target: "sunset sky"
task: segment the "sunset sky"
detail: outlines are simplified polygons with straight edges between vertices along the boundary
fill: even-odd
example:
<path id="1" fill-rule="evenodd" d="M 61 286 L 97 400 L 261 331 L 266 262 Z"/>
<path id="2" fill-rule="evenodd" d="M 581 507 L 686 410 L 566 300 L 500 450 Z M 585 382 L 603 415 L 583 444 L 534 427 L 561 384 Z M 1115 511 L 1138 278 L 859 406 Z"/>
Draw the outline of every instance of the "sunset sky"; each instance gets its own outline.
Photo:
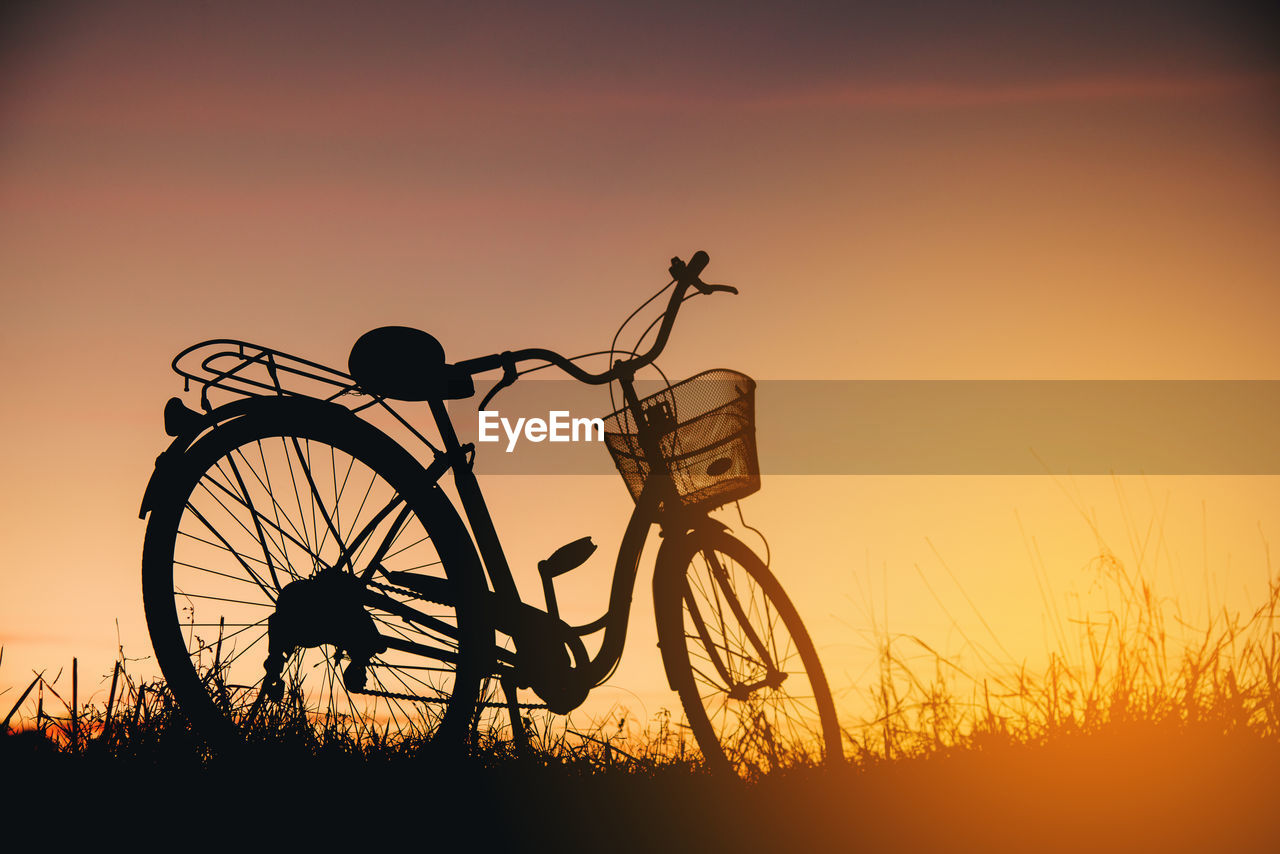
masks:
<path id="1" fill-rule="evenodd" d="M 605 348 L 619 321 L 663 282 L 668 258 L 708 250 L 708 278 L 742 290 L 688 304 L 661 365 L 674 378 L 725 365 L 763 379 L 1280 379 L 1280 62 L 1275 31 L 1241 4 L 1198 2 L 1005 4 L 725 3 L 44 3 L 0 19 L 0 345 L 6 368 L 0 455 L 0 691 L 80 659 L 81 696 L 104 689 L 119 639 L 129 659 L 151 656 L 141 605 L 139 502 L 156 454 L 166 445 L 160 408 L 183 388 L 168 366 L 179 349 L 208 337 L 241 338 L 342 367 L 358 334 L 385 323 L 418 326 L 436 334 L 453 360 L 530 345 L 574 353 Z M 915 635 L 960 657 L 991 651 L 1002 663 L 1043 657 L 1055 615 L 1107 604 L 1090 563 L 1106 545 L 1196 617 L 1212 606 L 1246 607 L 1267 589 L 1267 542 L 1280 539 L 1280 480 L 1275 476 L 1077 477 L 770 477 L 742 509 L 769 537 L 775 570 L 805 616 L 845 716 L 858 715 L 874 658 L 872 627 Z M 598 615 L 630 501 L 618 477 L 493 477 L 486 492 L 523 590 L 538 602 L 535 562 L 574 537 L 595 535 L 602 553 L 565 583 L 569 608 L 587 620 Z M 627 657 L 600 699 L 649 714 L 666 702 L 643 575 Z"/>

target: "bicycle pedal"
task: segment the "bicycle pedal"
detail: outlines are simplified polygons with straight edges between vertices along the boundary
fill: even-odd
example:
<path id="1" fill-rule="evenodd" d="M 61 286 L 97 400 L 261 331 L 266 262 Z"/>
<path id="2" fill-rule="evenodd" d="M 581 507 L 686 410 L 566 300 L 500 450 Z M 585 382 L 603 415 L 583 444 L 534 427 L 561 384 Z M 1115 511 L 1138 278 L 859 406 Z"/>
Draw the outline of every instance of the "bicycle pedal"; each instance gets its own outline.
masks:
<path id="1" fill-rule="evenodd" d="M 597 547 L 592 541 L 590 535 L 569 543 L 559 548 L 546 559 L 538 563 L 538 570 L 545 580 L 556 577 L 580 566 L 596 551 Z"/>

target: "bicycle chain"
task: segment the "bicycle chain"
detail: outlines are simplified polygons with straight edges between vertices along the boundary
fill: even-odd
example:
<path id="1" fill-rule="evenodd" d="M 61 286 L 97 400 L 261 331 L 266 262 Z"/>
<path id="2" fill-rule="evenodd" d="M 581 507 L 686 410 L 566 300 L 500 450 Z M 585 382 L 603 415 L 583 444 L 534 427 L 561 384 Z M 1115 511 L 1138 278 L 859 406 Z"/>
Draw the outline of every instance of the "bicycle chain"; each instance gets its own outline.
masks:
<path id="1" fill-rule="evenodd" d="M 436 703 L 443 703 L 448 702 L 450 698 L 427 697 L 416 695 L 385 691 L 371 690 L 360 690 L 352 693 L 409 701 Z M 367 578 L 365 582 L 368 586 L 377 588 L 385 592 L 393 592 L 409 597 L 442 605 L 448 605 L 452 603 L 441 602 L 422 595 L 415 591 L 393 585 L 377 582 Z M 517 708 L 535 710 L 544 710 L 549 707 L 543 703 L 516 703 Z M 479 701 L 476 705 L 487 708 L 506 708 L 507 704 L 503 702 Z"/>
<path id="2" fill-rule="evenodd" d="M 441 698 L 425 697 L 416 695 L 366 689 L 350 692 L 356 694 L 374 696 L 410 701 L 437 703 L 447 703 L 452 698 Z M 544 710 L 548 708 L 547 704 L 537 703 L 516 703 L 517 708 L 535 710 Z M 488 708 L 498 708 L 503 709 L 507 708 L 506 702 L 478 701 L 477 706 Z"/>
<path id="3" fill-rule="evenodd" d="M 367 578 L 364 582 L 367 586 L 377 588 L 383 591 L 394 592 L 412 598 L 433 603 L 434 604 L 449 606 L 454 603 L 442 602 L 423 595 L 416 591 L 394 585 L 377 582 Z"/>

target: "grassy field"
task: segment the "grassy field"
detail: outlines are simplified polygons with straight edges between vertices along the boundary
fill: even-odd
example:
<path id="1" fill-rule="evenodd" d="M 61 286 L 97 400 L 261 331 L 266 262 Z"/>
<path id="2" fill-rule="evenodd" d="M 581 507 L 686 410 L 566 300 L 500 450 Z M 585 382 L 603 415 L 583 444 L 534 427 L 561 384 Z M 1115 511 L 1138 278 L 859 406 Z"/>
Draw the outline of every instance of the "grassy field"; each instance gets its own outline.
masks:
<path id="1" fill-rule="evenodd" d="M 182 835 L 206 825 L 244 829 L 266 816 L 268 832 L 290 838 L 350 833 L 353 839 L 442 841 L 451 829 L 485 847 L 501 844 L 600 850 L 789 850 L 1160 851 L 1275 850 L 1280 838 L 1273 816 L 1280 780 L 1280 583 L 1252 613 L 1208 613 L 1194 623 L 1106 552 L 1096 568 L 1116 587 L 1118 604 L 1103 615 L 1071 620 L 1047 668 L 972 675 L 937 653 L 924 666 L 902 652 L 902 638 L 883 637 L 873 715 L 844 721 L 846 763 L 834 768 L 791 768 L 748 781 L 716 778 L 661 739 L 625 741 L 605 728 L 575 735 L 550 723 L 538 730 L 531 749 L 520 752 L 499 732 L 478 734 L 467 755 L 447 759 L 395 740 L 355 753 L 340 739 L 326 745 L 288 733 L 233 755 L 214 755 L 190 732 L 163 684 L 137 682 L 118 664 L 107 701 L 81 705 L 66 680 L 35 679 L 25 695 L 9 700 L 0 751 L 7 804 L 69 833 L 91 826 L 65 819 L 88 814 Z"/>
<path id="2" fill-rule="evenodd" d="M 1267 851 L 1275 844 L 1274 802 L 1280 787 L 1280 744 L 1252 733 L 1133 724 L 1027 744 L 1008 742 L 824 769 L 793 769 L 748 783 L 709 776 L 693 764 L 641 764 L 584 756 L 521 756 L 495 749 L 453 762 L 406 754 L 368 758 L 260 748 L 235 757 L 203 758 L 181 735 L 147 734 L 142 745 L 114 752 L 92 742 L 75 755 L 22 736 L 4 738 L 3 772 L 8 812 L 67 839 L 98 839 L 107 828 L 133 827 L 154 838 L 199 839 L 210 825 L 233 837 L 323 841 L 334 834 L 369 840 L 442 842 L 458 831 L 482 847 L 513 845 L 570 850 L 790 851 L 827 849 L 877 851 Z M 252 829 L 265 818 L 266 836 Z"/>

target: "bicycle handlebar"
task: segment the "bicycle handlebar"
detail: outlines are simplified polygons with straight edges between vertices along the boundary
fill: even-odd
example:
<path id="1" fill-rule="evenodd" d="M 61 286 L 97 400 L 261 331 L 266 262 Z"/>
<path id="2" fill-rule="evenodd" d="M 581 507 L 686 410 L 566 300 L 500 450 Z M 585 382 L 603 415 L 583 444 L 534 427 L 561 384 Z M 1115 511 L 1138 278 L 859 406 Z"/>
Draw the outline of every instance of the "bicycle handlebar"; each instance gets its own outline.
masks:
<path id="1" fill-rule="evenodd" d="M 722 291 L 737 294 L 737 289 L 732 286 L 702 283 L 699 276 L 709 262 L 708 253 L 698 250 L 687 264 L 678 257 L 673 258 L 669 270 L 676 285 L 663 316 L 662 322 L 653 345 L 644 355 L 618 361 L 606 371 L 599 373 L 588 372 L 558 353 L 542 348 L 530 348 L 505 352 L 458 362 L 454 367 L 472 375 L 503 368 L 504 376 L 485 397 L 480 406 L 482 410 L 498 391 L 516 381 L 516 363 L 529 360 L 545 361 L 558 367 L 574 378 L 587 384 L 600 385 L 614 381 L 624 373 L 631 373 L 652 363 L 665 347 L 680 306 L 691 286 L 704 294 Z"/>
<path id="2" fill-rule="evenodd" d="M 709 256 L 704 250 L 697 250 L 687 264 L 678 257 L 672 258 L 669 272 L 678 285 L 687 286 L 698 281 L 698 277 L 709 262 Z"/>

